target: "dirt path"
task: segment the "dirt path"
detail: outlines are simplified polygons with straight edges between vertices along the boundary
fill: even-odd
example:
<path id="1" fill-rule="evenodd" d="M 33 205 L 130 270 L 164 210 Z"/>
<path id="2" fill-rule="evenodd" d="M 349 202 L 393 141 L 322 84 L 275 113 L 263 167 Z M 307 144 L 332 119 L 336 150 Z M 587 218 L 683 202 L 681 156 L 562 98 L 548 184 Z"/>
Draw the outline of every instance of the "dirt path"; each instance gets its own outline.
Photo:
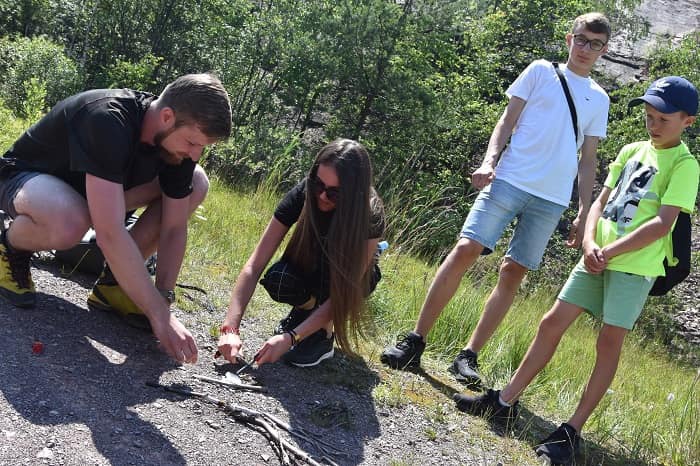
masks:
<path id="1" fill-rule="evenodd" d="M 215 377 L 232 366 L 215 367 L 211 356 L 215 343 L 208 330 L 219 323 L 220 315 L 175 311 L 198 338 L 201 359 L 196 365 L 177 367 L 158 351 L 154 340 L 148 333 L 132 330 L 111 314 L 89 311 L 84 305 L 91 281 L 84 277 L 64 278 L 53 261 L 38 261 L 32 271 L 39 294 L 37 309 L 21 310 L 0 301 L 0 465 L 167 465 L 280 464 L 266 437 L 237 423 L 203 400 L 189 399 L 146 386 L 150 380 L 204 391 L 229 402 L 270 413 L 325 440 L 343 452 L 333 458 L 339 464 L 498 464 L 508 456 L 494 446 L 494 433 L 470 440 L 464 428 L 470 420 L 451 409 L 437 421 L 411 403 L 390 409 L 376 406 L 371 391 L 381 382 L 376 368 L 352 361 L 339 354 L 316 369 L 299 369 L 280 364 L 268 365 L 256 371 L 255 379 L 270 390 L 265 394 L 230 390 L 192 379 L 194 373 Z M 247 318 L 242 329 L 245 335 L 262 335 L 249 345 L 259 345 L 272 327 L 271 323 Z M 320 454 L 313 446 L 301 440 L 298 445 L 313 455 Z M 43 343 L 43 352 L 35 355 L 31 349 L 35 340 Z M 414 374 L 405 374 L 412 383 L 416 383 Z"/>

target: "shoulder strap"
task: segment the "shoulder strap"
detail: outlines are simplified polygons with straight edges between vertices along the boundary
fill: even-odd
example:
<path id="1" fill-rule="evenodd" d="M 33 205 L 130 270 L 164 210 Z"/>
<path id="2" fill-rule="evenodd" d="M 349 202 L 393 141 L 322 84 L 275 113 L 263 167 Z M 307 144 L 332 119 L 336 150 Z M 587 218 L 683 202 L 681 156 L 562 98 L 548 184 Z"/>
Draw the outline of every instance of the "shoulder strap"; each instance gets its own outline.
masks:
<path id="1" fill-rule="evenodd" d="M 562 87 L 567 100 L 570 111 L 573 127 L 576 142 L 578 139 L 578 129 L 577 116 L 576 109 L 574 104 L 567 84 L 564 76 L 557 62 L 551 62 L 554 68 L 560 81 Z"/>

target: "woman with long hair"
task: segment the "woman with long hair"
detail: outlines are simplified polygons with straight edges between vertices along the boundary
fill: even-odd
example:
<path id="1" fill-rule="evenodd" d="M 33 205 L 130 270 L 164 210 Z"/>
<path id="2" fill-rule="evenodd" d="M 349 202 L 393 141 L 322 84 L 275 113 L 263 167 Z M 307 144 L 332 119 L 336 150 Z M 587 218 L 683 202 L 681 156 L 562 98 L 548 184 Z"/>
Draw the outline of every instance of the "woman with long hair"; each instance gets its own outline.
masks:
<path id="1" fill-rule="evenodd" d="M 227 361 L 236 362 L 241 352 L 242 343 L 239 333 L 239 325 L 259 278 L 292 226 L 296 226 L 281 259 L 269 268 L 260 282 L 275 301 L 293 305 L 289 315 L 280 321 L 274 336 L 267 340 L 254 357 L 258 364 L 274 362 L 283 357 L 286 362 L 299 366 L 312 366 L 333 355 L 334 337 L 342 350 L 354 354 L 349 341 L 356 341 L 361 329 L 365 299 L 373 290 L 381 276 L 377 264 L 377 246 L 384 229 L 383 203 L 372 186 L 372 166 L 366 149 L 358 142 L 347 139 L 338 139 L 325 146 L 319 151 L 307 177 L 287 193 L 276 209 L 259 242 L 236 280 L 225 319 L 220 329 L 218 351 Z"/>

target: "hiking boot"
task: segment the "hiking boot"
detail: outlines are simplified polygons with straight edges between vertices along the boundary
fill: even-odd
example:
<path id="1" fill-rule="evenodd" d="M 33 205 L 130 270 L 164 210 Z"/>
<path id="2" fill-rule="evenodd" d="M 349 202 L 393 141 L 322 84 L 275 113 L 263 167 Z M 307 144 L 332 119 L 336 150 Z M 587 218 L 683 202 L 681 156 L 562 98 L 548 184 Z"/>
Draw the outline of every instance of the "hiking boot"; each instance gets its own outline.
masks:
<path id="1" fill-rule="evenodd" d="M 390 367 L 396 369 L 404 369 L 408 367 L 419 367 L 421 356 L 425 348 L 425 343 L 420 335 L 414 332 L 407 333 L 409 334 L 400 335 L 395 346 L 391 347 L 385 349 L 380 358 L 381 362 Z"/>
<path id="2" fill-rule="evenodd" d="M 299 325 L 310 316 L 312 310 L 308 310 L 300 309 L 295 306 L 291 309 L 289 313 L 285 318 L 281 319 L 275 329 L 274 334 L 282 334 L 297 327 Z"/>
<path id="3" fill-rule="evenodd" d="M 93 287 L 91 292 L 87 299 L 87 303 L 89 307 L 118 314 L 130 326 L 148 331 L 152 331 L 150 322 L 143 312 L 127 295 L 113 278 L 111 278 L 111 273 L 106 273 L 104 271 Z"/>
<path id="4" fill-rule="evenodd" d="M 330 358 L 334 355 L 334 338 L 333 334 L 328 338 L 325 329 L 321 328 L 301 341 L 283 356 L 283 360 L 288 363 L 300 367 L 309 367 L 317 365 L 324 360 Z"/>
<path id="5" fill-rule="evenodd" d="M 481 378 L 477 371 L 478 369 L 477 354 L 470 350 L 461 350 L 460 352 L 448 369 L 454 376 L 456 380 L 466 385 L 468 388 L 475 389 L 481 388 L 482 384 Z"/>
<path id="6" fill-rule="evenodd" d="M 573 464 L 575 456 L 579 448 L 580 438 L 575 428 L 566 423 L 563 423 L 536 447 L 535 451 L 538 457 L 549 460 L 550 464 L 555 465 L 568 465 Z"/>
<path id="7" fill-rule="evenodd" d="M 519 402 L 514 403 L 512 406 L 504 406 L 499 402 L 500 391 L 489 389 L 486 392 L 475 396 L 460 394 L 456 394 L 452 397 L 456 403 L 456 407 L 461 411 L 480 416 L 486 419 L 506 424 L 513 424 L 517 419 L 519 412 Z"/>
<path id="8" fill-rule="evenodd" d="M 0 242 L 0 294 L 15 306 L 23 308 L 31 308 L 35 306 L 36 302 L 36 297 L 35 288 L 30 269 L 31 251 L 17 251 L 5 245 L 4 233 Z"/>

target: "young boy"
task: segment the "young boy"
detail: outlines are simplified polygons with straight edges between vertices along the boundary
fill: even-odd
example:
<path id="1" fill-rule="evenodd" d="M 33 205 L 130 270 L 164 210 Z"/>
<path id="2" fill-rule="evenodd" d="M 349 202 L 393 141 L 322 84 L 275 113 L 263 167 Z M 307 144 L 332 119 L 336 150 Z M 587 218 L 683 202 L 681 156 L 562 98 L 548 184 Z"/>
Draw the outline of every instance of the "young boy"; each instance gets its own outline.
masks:
<path id="1" fill-rule="evenodd" d="M 572 461 L 578 447 L 580 430 L 609 387 L 615 375 L 624 338 L 637 319 L 656 277 L 664 274 L 663 261 L 671 244 L 670 233 L 679 211 L 692 212 L 698 190 L 699 164 L 681 140 L 682 131 L 695 122 L 698 105 L 698 93 L 694 86 L 684 78 L 672 76 L 655 81 L 643 96 L 632 100 L 629 106 L 645 103 L 646 127 L 651 140 L 625 145 L 611 165 L 601 193 L 593 205 L 587 219 L 582 259 L 574 268 L 551 310 L 543 317 L 531 346 L 509 384 L 500 391 L 489 390 L 480 396 L 454 395 L 458 409 L 504 421 L 515 421 L 518 411 L 518 397 L 550 360 L 564 332 L 584 310 L 603 322 L 597 341 L 597 356 L 594 368 L 575 413 L 536 448 L 537 456 L 547 456 L 552 463 L 568 463 Z"/>
<path id="2" fill-rule="evenodd" d="M 609 99 L 606 93 L 589 75 L 597 59 L 607 52 L 610 29 L 609 21 L 601 13 L 589 13 L 577 17 L 565 39 L 569 55 L 565 66 L 560 65 L 575 104 L 578 120 L 578 134 L 574 134 L 570 109 L 553 64 L 543 59 L 532 62 L 511 85 L 506 92 L 509 99 L 507 107 L 494 129 L 482 165 L 472 174 L 471 185 L 482 190 L 467 217 L 458 242 L 439 268 L 426 297 L 414 330 L 383 352 L 381 361 L 393 368 L 418 367 L 425 347 L 425 337 L 457 290 L 463 276 L 484 250 L 492 250 L 508 224 L 517 217 L 517 223 L 499 274 L 498 283 L 486 302 L 482 315 L 467 344 L 449 368 L 457 380 L 473 388 L 481 385 L 476 356 L 506 315 L 528 270 L 537 269 L 547 244 L 571 198 L 573 181 L 578 175 L 579 211 L 566 246 L 579 247 L 583 238 L 584 224 L 591 204 L 598 140 L 606 135 Z"/>

